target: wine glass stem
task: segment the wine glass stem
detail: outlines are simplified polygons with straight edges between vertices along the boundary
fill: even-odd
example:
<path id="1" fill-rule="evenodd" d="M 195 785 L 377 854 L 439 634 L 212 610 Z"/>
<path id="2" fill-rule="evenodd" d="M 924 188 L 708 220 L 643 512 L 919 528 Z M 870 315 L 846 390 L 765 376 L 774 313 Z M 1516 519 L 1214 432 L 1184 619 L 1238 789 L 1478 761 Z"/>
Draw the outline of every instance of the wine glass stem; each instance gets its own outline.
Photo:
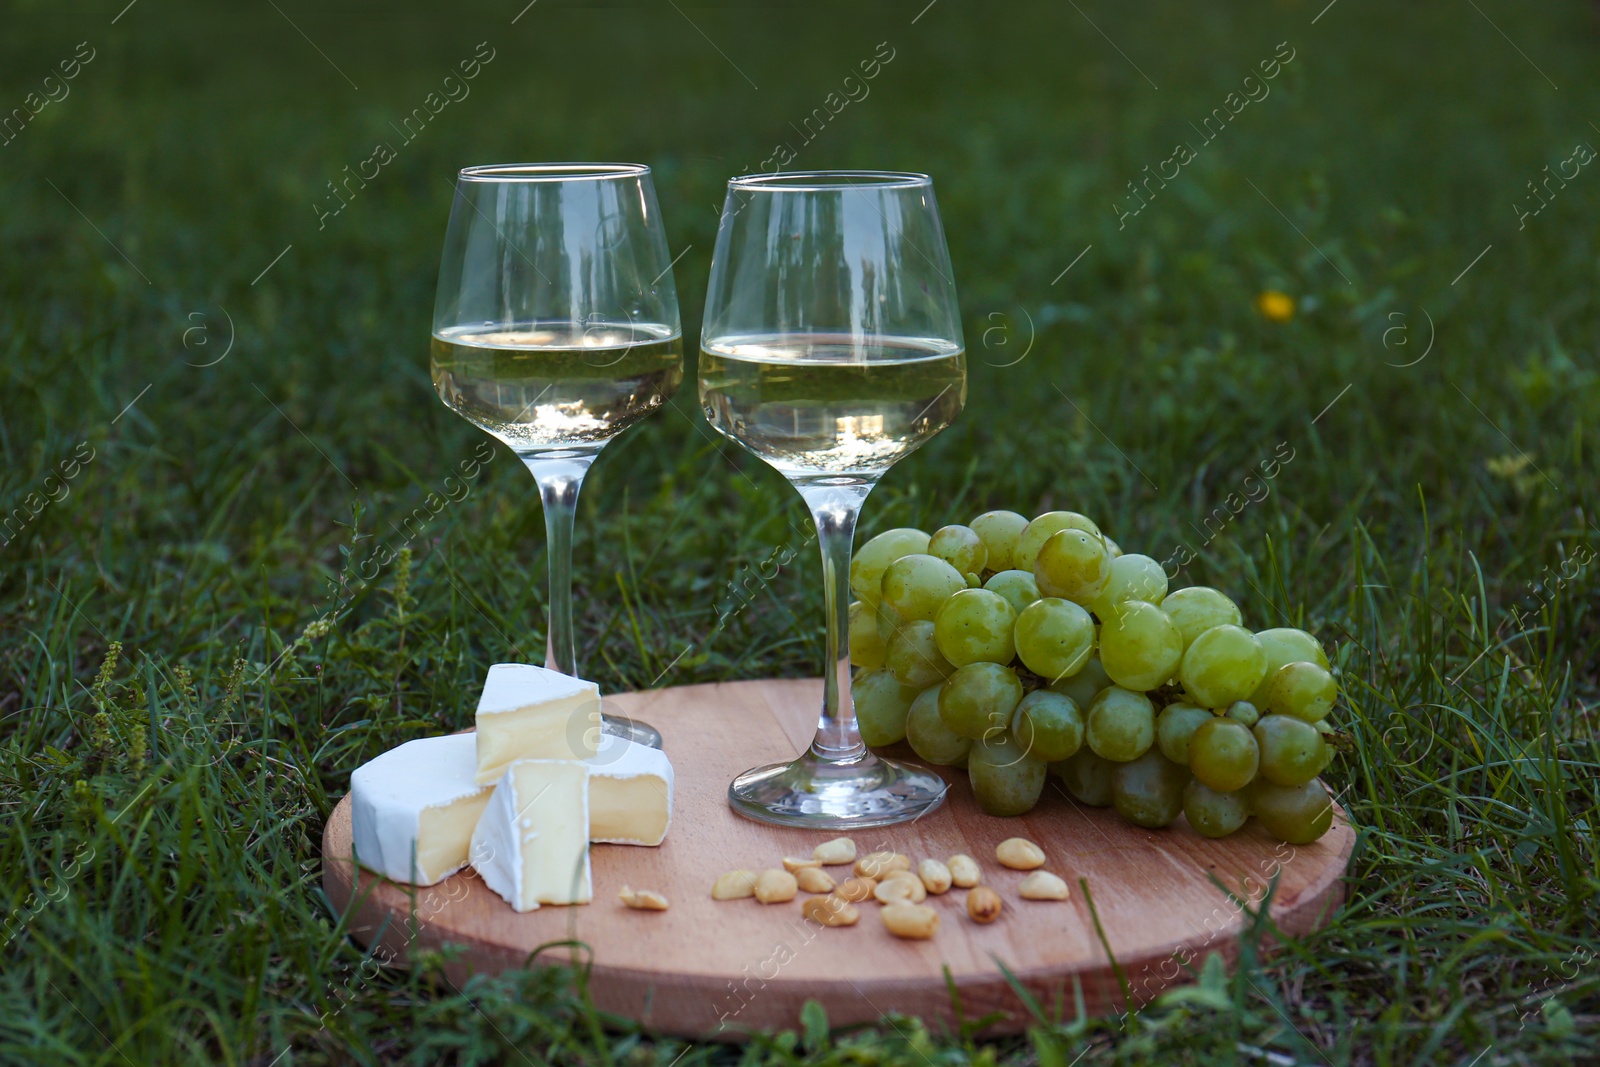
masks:
<path id="1" fill-rule="evenodd" d="M 542 498 L 547 534 L 547 554 L 549 570 L 547 668 L 572 677 L 578 677 L 573 626 L 571 557 L 576 505 L 583 479 L 593 458 L 549 457 L 528 455 L 521 458 L 538 482 Z"/>
<path id="2" fill-rule="evenodd" d="M 823 566 L 826 622 L 825 645 L 824 701 L 817 732 L 810 750 L 818 758 L 832 762 L 854 761 L 867 753 L 860 736 L 850 689 L 850 665 L 847 636 L 850 595 L 849 576 L 854 530 L 861 505 L 872 488 L 872 483 L 849 482 L 844 484 L 814 484 L 797 487 L 810 508 L 817 531 Z"/>

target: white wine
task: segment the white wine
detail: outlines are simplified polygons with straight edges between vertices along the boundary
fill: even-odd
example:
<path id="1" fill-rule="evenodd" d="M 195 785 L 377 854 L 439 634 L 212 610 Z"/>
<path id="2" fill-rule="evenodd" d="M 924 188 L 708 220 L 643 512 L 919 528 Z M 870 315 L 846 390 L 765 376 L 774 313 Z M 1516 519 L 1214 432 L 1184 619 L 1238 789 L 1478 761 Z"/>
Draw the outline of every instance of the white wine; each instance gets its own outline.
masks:
<path id="1" fill-rule="evenodd" d="M 432 340 L 432 380 L 444 404 L 523 455 L 558 450 L 593 451 L 667 402 L 681 383 L 683 372 L 681 336 L 664 326 L 555 324 L 532 323 L 498 327 L 457 327 L 438 332 Z"/>
<path id="2" fill-rule="evenodd" d="M 952 423 L 965 405 L 966 379 L 963 348 L 948 342 L 883 336 L 856 342 L 844 334 L 731 337 L 704 347 L 699 368 L 701 400 L 708 422 L 786 475 L 798 478 L 879 475 Z"/>

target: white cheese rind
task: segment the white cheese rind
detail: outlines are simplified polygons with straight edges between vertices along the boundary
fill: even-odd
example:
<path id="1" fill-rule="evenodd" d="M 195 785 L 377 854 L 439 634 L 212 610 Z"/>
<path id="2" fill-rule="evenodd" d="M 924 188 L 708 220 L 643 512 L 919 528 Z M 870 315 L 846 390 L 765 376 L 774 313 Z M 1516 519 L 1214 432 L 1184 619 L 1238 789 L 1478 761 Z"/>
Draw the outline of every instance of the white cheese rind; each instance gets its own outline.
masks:
<path id="1" fill-rule="evenodd" d="M 589 767 L 582 761 L 528 759 L 511 764 L 496 785 L 471 837 L 470 860 L 486 884 L 519 912 L 535 910 L 542 904 L 588 903 L 593 896 L 589 852 Z"/>
<path id="2" fill-rule="evenodd" d="M 470 838 L 492 789 L 476 782 L 476 743 L 470 735 L 458 734 L 413 740 L 384 753 L 353 771 L 351 782 L 353 844 L 358 862 L 394 881 L 423 886 L 434 884 L 467 865 Z"/>
<path id="3" fill-rule="evenodd" d="M 485 784 L 496 781 L 513 761 L 524 759 L 584 760 L 596 754 L 601 733 L 600 700 L 597 685 L 533 665 L 507 663 L 490 666 L 476 712 L 477 782 Z"/>
<path id="4" fill-rule="evenodd" d="M 663 751 L 613 735 L 602 736 L 598 752 L 587 761 L 590 769 L 589 790 L 590 839 L 596 842 L 649 846 L 661 845 L 670 826 L 674 778 L 672 765 Z"/>

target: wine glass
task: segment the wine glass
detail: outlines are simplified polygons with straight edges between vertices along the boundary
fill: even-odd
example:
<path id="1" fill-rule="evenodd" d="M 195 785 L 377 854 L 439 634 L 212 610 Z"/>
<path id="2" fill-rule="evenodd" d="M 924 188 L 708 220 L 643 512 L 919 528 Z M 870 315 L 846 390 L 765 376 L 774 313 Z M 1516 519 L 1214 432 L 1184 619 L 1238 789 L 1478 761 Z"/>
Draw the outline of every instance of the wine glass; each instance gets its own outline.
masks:
<path id="1" fill-rule="evenodd" d="M 539 484 L 546 520 L 550 592 L 546 667 L 577 678 L 571 599 L 571 544 L 576 501 L 584 475 L 607 442 L 667 402 L 683 377 L 681 326 L 670 261 L 649 168 L 641 164 L 565 164 L 481 165 L 460 170 L 443 250 L 433 322 L 431 369 L 434 386 L 446 406 L 512 448 Z M 604 731 L 660 748 L 660 734 L 644 723 L 606 716 Z"/>
<path id="2" fill-rule="evenodd" d="M 874 755 L 862 742 L 851 695 L 847 635 L 852 542 L 859 508 L 877 480 L 893 465 L 949 425 L 964 407 L 966 390 L 964 349 L 950 262 L 929 176 L 909 173 L 794 172 L 736 178 L 729 182 L 709 279 L 699 372 L 700 399 L 708 422 L 784 475 L 803 497 L 814 517 L 822 554 L 826 619 L 824 697 L 818 730 L 808 751 L 792 762 L 750 769 L 733 780 L 728 792 L 733 809 L 756 820 L 812 828 L 866 828 L 913 819 L 941 804 L 946 785 L 934 772 Z"/>

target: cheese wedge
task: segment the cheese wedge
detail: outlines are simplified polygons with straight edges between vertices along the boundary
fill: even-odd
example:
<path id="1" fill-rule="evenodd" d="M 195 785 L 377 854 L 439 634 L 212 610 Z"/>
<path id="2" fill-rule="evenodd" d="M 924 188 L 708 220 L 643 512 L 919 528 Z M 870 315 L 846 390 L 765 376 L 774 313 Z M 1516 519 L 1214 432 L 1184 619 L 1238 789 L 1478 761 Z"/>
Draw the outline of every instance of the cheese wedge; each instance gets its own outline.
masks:
<path id="1" fill-rule="evenodd" d="M 476 782 L 476 745 L 471 735 L 460 734 L 419 739 L 402 744 L 354 770 L 351 781 L 353 838 L 357 861 L 391 880 L 422 886 L 435 884 L 466 865 L 472 834 L 493 790 Z"/>
<path id="2" fill-rule="evenodd" d="M 524 759 L 584 760 L 596 754 L 601 731 L 600 700 L 597 685 L 533 665 L 504 663 L 490 666 L 476 713 L 477 781 L 484 785 L 498 780 L 513 761 Z"/>
<path id="3" fill-rule="evenodd" d="M 535 910 L 542 904 L 587 903 L 593 897 L 589 853 L 589 766 L 582 761 L 529 759 L 513 762 L 501 777 L 472 834 L 470 860 L 486 884 L 519 912 Z"/>
<path id="4" fill-rule="evenodd" d="M 651 846 L 660 845 L 670 826 L 674 777 L 671 763 L 663 751 L 606 733 L 601 739 L 598 753 L 589 759 L 589 833 L 591 841 L 599 842 Z"/>

